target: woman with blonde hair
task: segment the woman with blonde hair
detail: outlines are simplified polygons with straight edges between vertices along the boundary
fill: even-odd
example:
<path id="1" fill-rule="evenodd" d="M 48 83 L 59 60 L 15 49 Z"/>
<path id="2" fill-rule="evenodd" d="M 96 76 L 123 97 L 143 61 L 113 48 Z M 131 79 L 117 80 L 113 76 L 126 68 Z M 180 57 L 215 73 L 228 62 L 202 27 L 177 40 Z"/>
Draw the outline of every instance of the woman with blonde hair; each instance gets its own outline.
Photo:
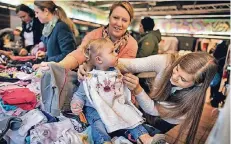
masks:
<path id="1" fill-rule="evenodd" d="M 115 2 L 112 6 L 110 10 L 109 17 L 109 24 L 105 26 L 101 27 L 90 32 L 85 36 L 80 46 L 74 51 L 65 57 L 61 62 L 57 63 L 57 64 L 68 69 L 75 69 L 85 61 L 86 59 L 83 53 L 83 47 L 85 47 L 88 42 L 93 39 L 104 38 L 109 38 L 114 44 L 117 54 L 118 52 L 118 57 L 123 58 L 135 58 L 136 56 L 137 51 L 138 47 L 136 40 L 131 36 L 127 30 L 128 26 L 130 25 L 134 15 L 133 7 L 132 6 L 129 2 L 121 1 L 119 2 Z M 47 66 L 47 63 L 42 63 L 41 67 L 42 66 Z"/>
<path id="2" fill-rule="evenodd" d="M 144 112 L 147 122 L 164 133 L 168 131 L 176 125 L 181 124 L 181 125 L 177 139 L 183 134 L 183 131 L 189 128 L 188 134 L 186 138 L 186 143 L 190 144 L 194 142 L 197 130 L 201 116 L 205 100 L 206 91 L 210 84 L 217 70 L 217 62 L 212 56 L 207 53 L 201 52 L 194 52 L 180 56 L 172 54 L 162 55 L 155 55 L 143 58 L 129 59 L 119 59 L 119 66 L 121 71 L 125 73 L 126 72 L 138 73 L 143 72 L 153 71 L 157 73 L 156 78 L 150 84 L 150 94 L 147 94 L 140 85 L 138 77 L 135 76 L 129 73 L 124 74 L 124 82 L 133 93 L 134 94 L 139 105 Z M 87 74 L 83 65 L 79 69 L 79 78 L 83 80 L 83 75 Z"/>
<path id="3" fill-rule="evenodd" d="M 52 1 L 40 1 L 36 0 L 34 3 L 35 7 L 35 9 L 34 7 L 36 18 L 37 16 L 41 23 L 44 23 L 44 28 L 42 32 L 43 36 L 42 35 L 42 40 L 46 47 L 47 51 L 48 52 L 45 52 L 41 51 L 37 52 L 37 57 L 46 57 L 46 61 L 51 61 L 58 62 L 62 60 L 65 56 L 71 52 L 76 49 L 76 44 L 75 40 L 76 30 L 73 23 L 67 16 L 63 9 L 59 6 L 58 6 Z"/>

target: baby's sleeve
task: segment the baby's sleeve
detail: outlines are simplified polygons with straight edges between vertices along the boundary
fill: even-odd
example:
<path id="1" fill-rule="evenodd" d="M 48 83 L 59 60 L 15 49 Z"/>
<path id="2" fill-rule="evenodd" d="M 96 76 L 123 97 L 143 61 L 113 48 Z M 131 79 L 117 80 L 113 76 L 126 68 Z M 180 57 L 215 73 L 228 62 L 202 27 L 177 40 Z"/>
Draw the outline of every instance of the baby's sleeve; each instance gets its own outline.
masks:
<path id="1" fill-rule="evenodd" d="M 85 104 L 86 100 L 86 95 L 84 90 L 83 83 L 81 82 L 77 90 L 74 94 L 72 98 L 72 101 L 79 101 L 81 103 Z"/>

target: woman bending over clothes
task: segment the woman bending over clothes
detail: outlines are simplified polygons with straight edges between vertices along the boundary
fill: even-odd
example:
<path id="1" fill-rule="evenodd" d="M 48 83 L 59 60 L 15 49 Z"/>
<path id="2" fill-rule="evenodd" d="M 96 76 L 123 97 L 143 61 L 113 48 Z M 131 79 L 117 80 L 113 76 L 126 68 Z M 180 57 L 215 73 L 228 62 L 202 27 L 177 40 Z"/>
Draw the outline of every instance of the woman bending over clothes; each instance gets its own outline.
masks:
<path id="1" fill-rule="evenodd" d="M 36 57 L 45 57 L 46 61 L 50 61 L 59 62 L 67 55 L 72 52 L 76 47 L 75 36 L 75 28 L 73 28 L 73 23 L 67 16 L 65 12 L 61 7 L 56 5 L 53 1 L 40 1 L 36 0 L 34 3 L 35 7 L 35 9 L 34 7 L 36 18 L 37 16 L 40 21 L 40 22 L 44 24 L 44 27 L 42 32 L 43 36 L 41 37 L 42 41 L 45 45 L 47 51 L 46 52 L 42 51 L 38 51 L 36 55 L 38 56 Z M 39 67 L 39 65 L 37 65 L 35 68 Z"/>
<path id="2" fill-rule="evenodd" d="M 16 12 L 17 16 L 21 19 L 22 23 L 22 30 L 20 35 L 22 39 L 22 48 L 18 54 L 19 55 L 26 55 L 31 52 L 35 45 L 38 45 L 41 41 L 42 34 L 42 30 L 44 25 L 35 17 L 35 12 L 29 7 L 23 4 L 16 6 Z"/>

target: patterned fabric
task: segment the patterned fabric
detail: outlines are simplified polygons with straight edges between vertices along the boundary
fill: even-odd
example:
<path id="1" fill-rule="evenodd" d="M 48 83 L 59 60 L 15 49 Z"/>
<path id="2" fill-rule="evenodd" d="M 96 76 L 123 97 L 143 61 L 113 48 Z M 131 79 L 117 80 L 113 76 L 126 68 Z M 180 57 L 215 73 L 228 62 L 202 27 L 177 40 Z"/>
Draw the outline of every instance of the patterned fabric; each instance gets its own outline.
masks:
<path id="1" fill-rule="evenodd" d="M 130 35 L 128 31 L 126 31 L 126 33 L 118 40 L 114 42 L 114 45 L 117 53 L 121 52 L 120 51 L 120 48 L 125 46 L 128 42 L 129 35 Z M 110 36 L 108 30 L 108 26 L 109 25 L 105 26 L 102 33 L 103 33 L 103 38 L 109 38 L 110 40 Z"/>
<path id="2" fill-rule="evenodd" d="M 43 36 L 48 37 L 51 33 L 56 24 L 58 20 L 58 19 L 59 18 L 55 17 L 51 20 L 53 21 L 48 22 L 50 23 L 45 24 L 42 32 Z"/>
<path id="3" fill-rule="evenodd" d="M 32 30 L 33 26 L 32 28 L 34 20 L 32 20 L 32 21 L 26 24 L 25 31 L 25 32 L 29 33 L 27 32 L 32 32 Z"/>
<path id="4" fill-rule="evenodd" d="M 123 76 L 117 71 L 106 71 L 94 70 L 88 73 L 88 75 L 83 83 L 85 92 L 87 97 L 91 104 L 92 104 L 99 114 L 106 128 L 108 133 L 121 129 L 126 129 L 133 128 L 142 123 L 143 122 L 142 113 L 132 104 L 131 99 L 131 94 L 128 88 L 124 86 L 122 80 Z"/>
<path id="5" fill-rule="evenodd" d="M 74 144 L 82 144 L 86 142 L 87 140 L 87 135 L 76 132 L 71 121 L 69 120 L 71 119 L 66 119 L 64 120 L 59 122 L 51 123 L 47 123 L 36 126 L 34 129 L 30 130 L 30 135 L 31 135 L 30 139 L 30 143 L 33 144 Z"/>

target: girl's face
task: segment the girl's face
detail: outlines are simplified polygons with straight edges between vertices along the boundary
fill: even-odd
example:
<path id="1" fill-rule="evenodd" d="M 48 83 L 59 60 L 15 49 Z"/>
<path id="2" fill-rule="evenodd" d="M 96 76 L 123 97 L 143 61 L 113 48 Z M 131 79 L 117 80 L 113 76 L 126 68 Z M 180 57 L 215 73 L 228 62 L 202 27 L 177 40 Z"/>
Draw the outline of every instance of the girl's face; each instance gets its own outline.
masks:
<path id="1" fill-rule="evenodd" d="M 170 80 L 171 84 L 172 84 L 178 87 L 183 88 L 188 88 L 194 85 L 195 81 L 194 83 L 194 76 L 193 74 L 189 74 L 183 70 L 181 69 L 180 65 L 177 65 L 173 70 L 172 76 L 171 76 Z"/>
<path id="2" fill-rule="evenodd" d="M 23 22 L 28 23 L 33 19 L 29 16 L 29 13 L 23 11 L 19 11 L 17 14 L 17 15 Z"/>
<path id="3" fill-rule="evenodd" d="M 44 11 L 43 11 L 40 9 L 35 5 L 34 7 L 35 15 L 39 20 L 40 22 L 44 24 L 44 23 L 48 23 L 49 22 L 48 15 L 48 11 L 45 7 Z"/>
<path id="4" fill-rule="evenodd" d="M 118 39 L 124 35 L 130 23 L 130 16 L 128 12 L 123 8 L 119 6 L 115 8 L 112 12 L 109 18 L 109 34 L 112 38 L 117 39 Z"/>

